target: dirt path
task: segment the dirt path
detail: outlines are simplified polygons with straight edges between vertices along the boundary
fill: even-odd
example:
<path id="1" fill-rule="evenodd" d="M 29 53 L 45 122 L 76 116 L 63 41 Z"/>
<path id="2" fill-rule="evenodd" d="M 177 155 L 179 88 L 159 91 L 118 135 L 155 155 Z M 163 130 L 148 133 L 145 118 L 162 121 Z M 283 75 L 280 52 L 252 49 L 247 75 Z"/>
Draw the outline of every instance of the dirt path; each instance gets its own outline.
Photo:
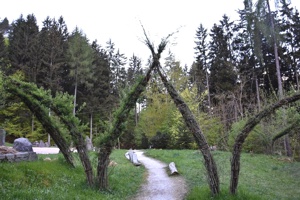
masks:
<path id="1" fill-rule="evenodd" d="M 183 200 L 187 192 L 187 189 L 185 181 L 182 176 L 178 175 L 174 176 L 169 176 L 166 171 L 167 164 L 155 159 L 147 157 L 140 151 L 136 151 L 137 156 L 139 161 L 144 165 L 148 172 L 147 182 L 142 185 L 140 190 L 134 200 Z"/>

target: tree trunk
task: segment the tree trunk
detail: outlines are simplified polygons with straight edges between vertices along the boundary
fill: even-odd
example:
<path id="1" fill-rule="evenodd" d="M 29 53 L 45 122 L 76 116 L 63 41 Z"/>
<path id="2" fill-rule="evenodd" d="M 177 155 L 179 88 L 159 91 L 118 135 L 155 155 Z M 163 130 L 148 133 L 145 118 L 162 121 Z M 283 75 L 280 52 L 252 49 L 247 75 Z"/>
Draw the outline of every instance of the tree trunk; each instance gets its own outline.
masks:
<path id="1" fill-rule="evenodd" d="M 208 103 L 209 111 L 208 112 L 210 117 L 211 115 L 211 108 L 212 110 L 211 105 L 210 93 L 210 89 L 209 78 L 207 70 L 206 73 L 206 83 L 207 89 L 208 95 L 207 93 L 208 97 Z"/>
<path id="2" fill-rule="evenodd" d="M 47 141 L 50 148 L 51 145 L 50 141 L 51 143 L 51 137 L 49 133 L 48 134 L 48 141 Z M 49 118 L 51 116 L 51 112 L 49 108 Z"/>
<path id="3" fill-rule="evenodd" d="M 77 78 L 78 76 L 77 67 L 76 65 L 76 69 L 75 74 L 76 72 L 75 77 L 75 85 L 74 94 L 73 109 L 73 116 L 77 115 L 76 114 L 76 107 L 77 101 L 76 103 L 77 97 L 77 87 L 78 83 Z"/>
<path id="4" fill-rule="evenodd" d="M 187 126 L 192 133 L 197 143 L 199 148 L 202 153 L 205 162 L 205 166 L 208 174 L 208 181 L 211 192 L 214 196 L 220 192 L 219 183 L 219 179 L 216 164 L 210 151 L 210 149 L 205 137 L 200 128 L 197 121 L 187 105 L 180 96 L 172 85 L 168 82 L 166 77 L 161 72 L 159 63 L 158 62 L 157 69 L 159 74 L 164 84 L 178 109 L 181 113 L 184 119 Z"/>
<path id="5" fill-rule="evenodd" d="M 275 32 L 275 26 L 273 16 L 271 16 L 271 11 L 270 7 L 269 0 L 267 0 L 268 11 L 269 11 L 271 22 L 272 31 L 272 35 L 274 42 L 274 48 L 275 60 L 277 77 L 278 85 L 278 91 L 279 99 L 282 99 L 283 97 L 283 89 L 281 75 L 279 60 L 277 42 L 277 40 Z M 289 137 L 287 134 L 284 138 L 284 143 L 286 148 L 286 152 L 287 156 L 291 156 L 292 155 L 292 151 L 290 143 Z"/>
<path id="6" fill-rule="evenodd" d="M 90 117 L 90 139 L 92 142 L 93 134 L 93 115 L 91 112 Z"/>
<path id="7" fill-rule="evenodd" d="M 300 99 L 300 94 L 296 94 L 296 95 L 281 100 L 260 112 L 256 115 L 248 120 L 241 132 L 237 135 L 233 149 L 231 161 L 231 172 L 230 189 L 230 193 L 232 194 L 236 194 L 237 190 L 240 168 L 240 157 L 243 143 L 249 134 L 252 129 L 265 117 L 269 115 L 279 108 L 286 104 L 294 102 Z"/>
<path id="8" fill-rule="evenodd" d="M 102 146 L 104 147 L 100 147 L 100 151 L 98 155 L 98 159 L 97 174 L 97 178 L 100 191 L 101 190 L 107 190 L 108 188 L 108 173 L 109 157 L 112 151 L 112 147 L 108 146 Z"/>
<path id="9" fill-rule="evenodd" d="M 257 76 L 255 74 L 255 81 L 256 91 L 256 95 L 258 107 L 258 112 L 262 111 L 261 110 L 261 104 L 260 100 L 259 87 Z"/>
<path id="10" fill-rule="evenodd" d="M 65 117 L 61 117 L 61 119 L 63 122 L 68 128 L 70 132 L 71 136 L 76 148 L 78 153 L 85 172 L 87 180 L 89 186 L 93 186 L 94 184 L 94 176 L 91 163 L 89 158 L 88 153 L 86 146 L 85 140 L 81 133 L 79 132 L 78 128 L 72 120 L 72 118 L 67 116 L 68 117 L 64 116 Z M 53 111 L 57 113 L 57 114 L 61 116 L 63 115 L 58 108 L 54 107 L 53 106 Z"/>

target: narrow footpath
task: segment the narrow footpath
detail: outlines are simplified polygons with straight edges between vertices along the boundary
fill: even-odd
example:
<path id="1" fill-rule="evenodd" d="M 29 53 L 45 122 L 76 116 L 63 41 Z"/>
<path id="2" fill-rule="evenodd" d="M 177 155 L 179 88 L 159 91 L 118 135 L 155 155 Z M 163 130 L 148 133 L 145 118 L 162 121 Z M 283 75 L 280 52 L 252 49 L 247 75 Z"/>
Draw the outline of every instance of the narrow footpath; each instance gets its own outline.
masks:
<path id="1" fill-rule="evenodd" d="M 137 155 L 138 160 L 144 165 L 148 173 L 147 180 L 141 187 L 139 191 L 134 200 L 183 200 L 187 192 L 187 188 L 186 183 L 183 177 L 179 175 L 169 176 L 167 173 L 166 168 L 168 165 L 158 160 L 151 158 L 147 157 L 140 151 L 135 151 Z"/>

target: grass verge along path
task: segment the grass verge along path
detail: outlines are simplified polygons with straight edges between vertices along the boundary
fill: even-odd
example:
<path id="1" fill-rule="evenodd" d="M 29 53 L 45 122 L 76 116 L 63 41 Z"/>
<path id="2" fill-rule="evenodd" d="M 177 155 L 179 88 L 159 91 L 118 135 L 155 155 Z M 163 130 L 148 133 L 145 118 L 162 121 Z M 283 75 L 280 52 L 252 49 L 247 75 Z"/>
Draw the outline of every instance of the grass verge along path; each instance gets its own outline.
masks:
<path id="1" fill-rule="evenodd" d="M 300 162 L 295 162 L 291 163 L 283 160 L 279 157 L 253 154 L 255 155 L 243 153 L 241 159 L 241 165 L 240 180 L 238 190 L 238 195 L 235 197 L 230 196 L 229 192 L 230 168 L 230 158 L 231 154 L 228 152 L 215 151 L 212 152 L 217 164 L 220 177 L 221 195 L 214 198 L 219 200 L 224 199 L 240 199 L 291 200 L 299 199 L 300 195 L 299 185 L 300 187 Z M 152 157 L 167 163 L 174 162 L 180 174 L 185 177 L 190 190 L 187 199 L 192 200 L 210 199 L 210 192 L 207 184 L 205 170 L 203 163 L 202 156 L 200 152 L 196 150 L 145 150 L 145 155 Z"/>

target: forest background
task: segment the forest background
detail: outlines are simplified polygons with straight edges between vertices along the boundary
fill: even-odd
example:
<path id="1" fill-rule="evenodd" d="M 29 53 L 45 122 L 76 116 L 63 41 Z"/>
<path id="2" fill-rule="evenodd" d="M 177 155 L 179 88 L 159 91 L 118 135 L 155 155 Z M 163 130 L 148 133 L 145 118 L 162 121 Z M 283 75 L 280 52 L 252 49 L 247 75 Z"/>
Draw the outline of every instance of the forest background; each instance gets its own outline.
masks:
<path id="1" fill-rule="evenodd" d="M 282 85 L 284 97 L 299 91 L 300 45 L 300 18 L 298 10 L 284 0 L 280 1 L 276 10 L 269 13 L 266 4 L 245 0 L 243 9 L 238 11 L 239 20 L 232 21 L 226 14 L 208 30 L 201 23 L 195 32 L 195 59 L 191 67 L 177 62 L 171 48 L 164 62 L 164 72 L 194 113 L 210 145 L 225 150 L 230 150 L 234 142 L 234 138 L 248 118 L 279 98 L 278 94 Z M 134 54 L 127 58 L 111 39 L 102 45 L 90 40 L 79 27 L 69 32 L 63 17 L 56 19 L 48 17 L 43 21 L 43 26 L 39 27 L 34 14 L 19 17 L 11 23 L 5 18 L 1 20 L 0 29 L 0 94 L 0 126 L 7 131 L 7 141 L 11 142 L 18 137 L 27 137 L 32 141 L 47 140 L 48 134 L 26 106 L 18 99 L 6 93 L 1 83 L 3 77 L 11 75 L 25 81 L 34 83 L 55 95 L 59 91 L 74 95 L 74 114 L 86 124 L 85 134 L 93 138 L 101 136 L 112 122 L 112 113 L 119 105 L 120 100 L 129 90 L 139 76 L 145 73 L 142 60 Z M 169 148 L 176 149 L 197 148 L 193 138 L 155 71 L 146 91 L 139 100 L 127 121 L 125 130 L 118 142 L 118 148 Z M 263 120 L 251 133 L 244 145 L 244 151 L 259 153 L 275 153 L 291 155 L 296 159 L 300 158 L 299 105 L 295 103 L 277 111 L 271 116 Z M 276 58 L 274 50 L 274 43 L 278 48 L 278 52 L 282 84 L 279 84 L 276 69 Z M 273 19 L 274 29 L 270 26 Z"/>

